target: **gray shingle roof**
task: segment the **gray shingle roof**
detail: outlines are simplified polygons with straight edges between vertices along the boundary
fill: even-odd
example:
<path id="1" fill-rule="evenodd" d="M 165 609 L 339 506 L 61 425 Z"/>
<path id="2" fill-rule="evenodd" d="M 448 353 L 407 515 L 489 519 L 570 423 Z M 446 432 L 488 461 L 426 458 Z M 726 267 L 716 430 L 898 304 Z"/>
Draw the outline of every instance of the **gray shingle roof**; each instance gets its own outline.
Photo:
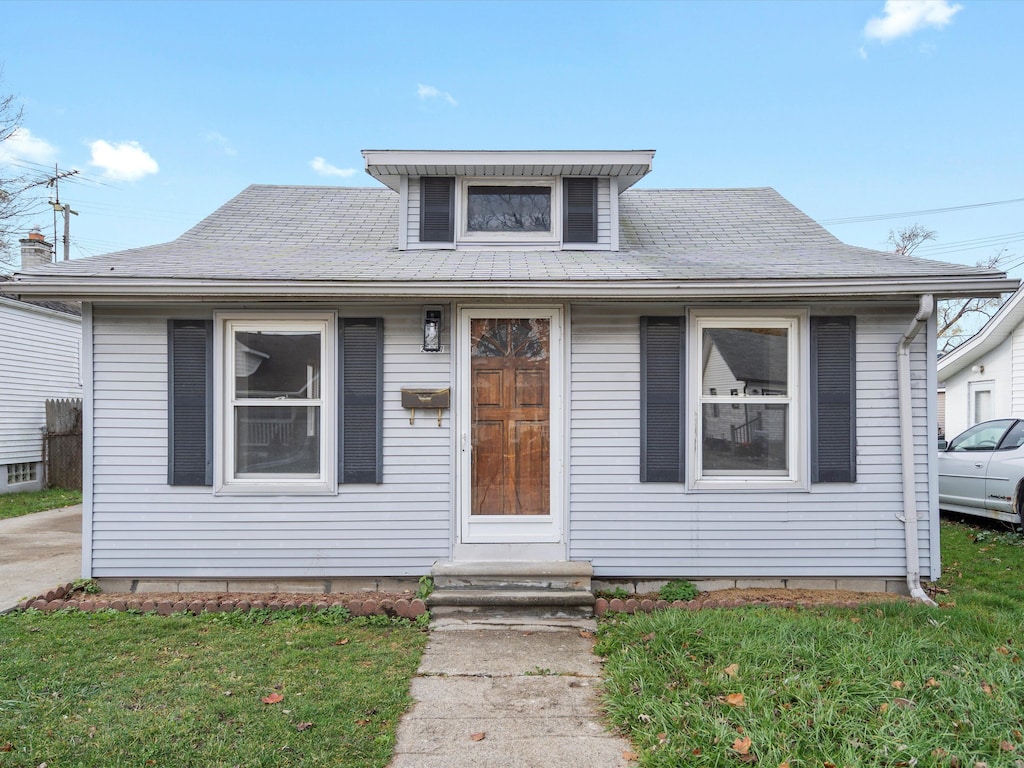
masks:
<path id="1" fill-rule="evenodd" d="M 1002 276 L 993 271 L 869 250 L 844 244 L 772 189 L 631 189 L 619 195 L 620 251 L 397 250 L 399 196 L 389 189 L 254 185 L 249 187 L 176 240 L 166 243 L 41 267 L 25 275 L 168 280 L 399 282 L 435 281 L 685 281 L 882 278 L 903 279 Z"/>

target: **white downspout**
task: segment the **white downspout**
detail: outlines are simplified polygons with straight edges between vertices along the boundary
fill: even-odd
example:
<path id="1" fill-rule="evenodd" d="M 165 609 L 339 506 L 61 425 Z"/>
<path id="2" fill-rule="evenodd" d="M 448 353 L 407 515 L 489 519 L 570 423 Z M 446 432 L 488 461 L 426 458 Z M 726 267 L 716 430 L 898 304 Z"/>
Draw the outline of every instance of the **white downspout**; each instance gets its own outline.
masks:
<path id="1" fill-rule="evenodd" d="M 920 556 L 918 540 L 918 517 L 916 501 L 916 486 L 912 413 L 912 401 L 910 351 L 911 344 L 931 316 L 934 306 L 933 295 L 925 294 L 920 297 L 919 311 L 899 341 L 897 352 L 898 405 L 901 442 L 902 485 L 903 491 L 903 519 L 905 530 L 906 580 L 912 597 L 933 607 L 937 604 L 927 596 L 920 583 Z"/>

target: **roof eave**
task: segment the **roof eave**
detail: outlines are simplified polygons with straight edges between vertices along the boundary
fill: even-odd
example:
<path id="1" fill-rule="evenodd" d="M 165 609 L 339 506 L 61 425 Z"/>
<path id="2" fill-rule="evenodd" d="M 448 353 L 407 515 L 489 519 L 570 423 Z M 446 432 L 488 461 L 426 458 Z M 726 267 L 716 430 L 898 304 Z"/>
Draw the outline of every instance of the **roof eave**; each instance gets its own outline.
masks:
<path id="1" fill-rule="evenodd" d="M 338 281 L 226 280 L 99 278 L 83 280 L 79 277 L 20 280 L 0 285 L 1 293 L 18 296 L 126 303 L 141 300 L 179 301 L 197 299 L 203 301 L 274 300 L 357 298 L 405 298 L 443 295 L 455 299 L 484 298 L 539 298 L 664 301 L 772 299 L 808 301 L 823 298 L 876 299 L 902 298 L 930 294 L 938 298 L 998 296 L 1018 289 L 1019 281 L 1012 279 L 948 277 L 916 279 L 847 279 L 825 280 L 797 279 L 735 280 L 549 281 Z"/>
<path id="2" fill-rule="evenodd" d="M 440 176 L 492 176 L 496 177 L 553 176 L 597 176 L 618 178 L 620 192 L 630 187 L 650 172 L 655 150 L 573 150 L 557 151 L 503 150 L 499 151 L 457 150 L 362 150 L 367 173 L 395 191 L 399 191 L 401 177 Z"/>
<path id="3" fill-rule="evenodd" d="M 1009 338 L 1015 328 L 1024 322 L 1024 288 L 1017 288 L 1016 291 L 976 334 L 939 360 L 937 367 L 939 381 L 944 381 L 972 364 L 978 359 L 992 350 Z"/>

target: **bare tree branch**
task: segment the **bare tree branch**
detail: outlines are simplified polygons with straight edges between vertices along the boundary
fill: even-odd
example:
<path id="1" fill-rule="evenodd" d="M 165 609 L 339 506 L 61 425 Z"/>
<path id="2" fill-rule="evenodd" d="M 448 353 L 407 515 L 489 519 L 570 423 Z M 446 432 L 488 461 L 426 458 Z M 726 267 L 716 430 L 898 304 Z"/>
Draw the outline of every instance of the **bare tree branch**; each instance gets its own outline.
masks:
<path id="1" fill-rule="evenodd" d="M 1001 297 L 971 297 L 962 299 L 939 300 L 937 310 L 937 321 L 939 348 L 940 353 L 949 352 L 968 338 L 995 314 L 1003 301 Z M 936 232 L 916 223 L 898 230 L 890 230 L 887 242 L 893 246 L 893 252 L 902 255 L 912 255 L 919 246 L 926 242 L 937 238 Z M 1003 249 L 978 262 L 976 266 L 997 270 L 1013 256 Z"/>
<path id="2" fill-rule="evenodd" d="M 923 243 L 937 238 L 935 232 L 915 223 L 898 231 L 890 230 L 887 241 L 893 246 L 893 252 L 900 255 L 910 255 Z"/>
<path id="3" fill-rule="evenodd" d="M 26 213 L 30 201 L 21 194 L 27 181 L 24 176 L 13 172 L 13 168 L 0 163 L 0 269 L 14 265 L 12 249 L 15 233 L 22 216 Z M 23 109 L 13 96 L 0 93 L 0 144 L 9 141 L 22 125 Z M 0 66 L 0 88 L 3 83 L 3 70 Z"/>

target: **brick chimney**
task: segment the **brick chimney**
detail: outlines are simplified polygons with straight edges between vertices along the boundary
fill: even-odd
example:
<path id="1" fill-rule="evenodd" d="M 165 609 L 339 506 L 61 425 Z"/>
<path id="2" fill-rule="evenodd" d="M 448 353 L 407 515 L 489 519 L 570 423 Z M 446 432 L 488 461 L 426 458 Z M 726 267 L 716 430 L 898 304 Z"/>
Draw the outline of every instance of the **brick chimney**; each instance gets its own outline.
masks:
<path id="1" fill-rule="evenodd" d="M 37 228 L 33 228 L 26 239 L 20 239 L 21 251 L 21 270 L 23 271 L 52 263 L 52 247 Z"/>

